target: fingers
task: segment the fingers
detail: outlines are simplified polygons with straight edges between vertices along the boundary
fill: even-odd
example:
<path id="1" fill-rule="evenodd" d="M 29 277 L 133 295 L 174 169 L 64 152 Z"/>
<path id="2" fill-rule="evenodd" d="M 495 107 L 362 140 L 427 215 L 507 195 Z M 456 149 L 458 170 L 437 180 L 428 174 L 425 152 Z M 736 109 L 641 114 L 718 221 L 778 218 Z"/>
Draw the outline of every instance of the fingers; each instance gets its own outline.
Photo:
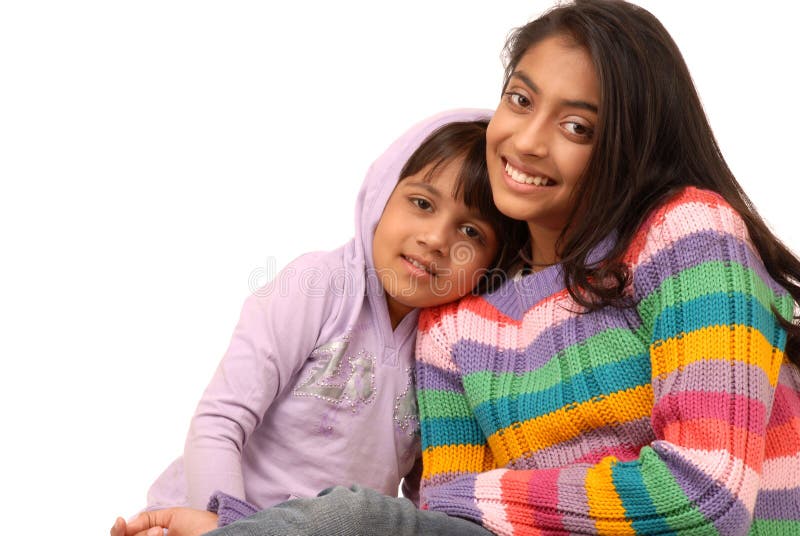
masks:
<path id="1" fill-rule="evenodd" d="M 141 513 L 135 518 L 128 522 L 126 534 L 129 536 L 151 536 L 155 535 L 160 536 L 163 532 L 162 527 L 169 527 L 175 509 L 165 509 L 161 510 L 147 511 Z M 152 535 L 149 531 L 149 529 L 155 529 Z"/>
<path id="2" fill-rule="evenodd" d="M 164 536 L 165 532 L 165 529 L 161 527 L 152 527 L 148 529 L 137 533 L 132 536 Z"/>
<path id="3" fill-rule="evenodd" d="M 110 536 L 126 536 L 126 523 L 124 519 L 119 516 L 115 521 L 114 525 L 110 528 Z"/>
<path id="4" fill-rule="evenodd" d="M 159 526 L 156 527 L 152 527 L 146 530 L 137 533 L 133 536 L 165 536 L 165 529 Z"/>

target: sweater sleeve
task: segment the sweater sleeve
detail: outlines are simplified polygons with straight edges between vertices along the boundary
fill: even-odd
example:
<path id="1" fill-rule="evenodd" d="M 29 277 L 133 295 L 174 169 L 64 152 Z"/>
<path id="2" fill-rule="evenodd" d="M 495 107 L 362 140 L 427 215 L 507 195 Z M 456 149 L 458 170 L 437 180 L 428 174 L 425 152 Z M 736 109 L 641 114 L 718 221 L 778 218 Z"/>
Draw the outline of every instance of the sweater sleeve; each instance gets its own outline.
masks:
<path id="1" fill-rule="evenodd" d="M 633 274 L 633 291 L 641 321 L 641 337 L 649 343 L 653 396 L 651 423 L 656 440 L 640 450 L 638 459 L 623 461 L 611 455 L 594 464 L 576 463 L 550 469 L 516 470 L 503 467 L 432 489 L 426 500 L 429 508 L 472 519 L 499 534 L 579 533 L 584 534 L 747 534 L 752 520 L 764 455 L 765 435 L 787 335 L 773 314 L 773 307 L 787 319 L 794 309 L 791 297 L 768 276 L 748 237 L 743 220 L 722 199 L 713 194 L 692 191 L 663 206 L 649 220 L 630 248 L 629 259 Z"/>
<path id="2" fill-rule="evenodd" d="M 416 376 L 422 438 L 422 450 L 423 468 L 420 506 L 424 509 L 429 508 L 427 501 L 428 494 L 435 497 L 437 488 L 456 482 L 461 486 L 470 484 L 478 473 L 494 468 L 494 458 L 467 399 L 459 370 L 453 358 L 453 348 L 450 342 L 456 334 L 455 324 L 457 313 L 457 304 L 450 304 L 440 308 L 425 310 L 421 312 L 416 354 Z M 451 514 L 470 518 L 469 513 Z"/>
<path id="3" fill-rule="evenodd" d="M 275 398 L 287 385 L 313 350 L 324 318 L 331 313 L 325 290 L 325 272 L 315 261 L 314 253 L 299 258 L 282 270 L 270 284 L 258 290 L 246 300 L 229 346 L 196 408 L 185 443 L 184 461 L 190 507 L 204 508 L 215 490 L 246 500 L 242 475 L 241 457 L 244 446 Z"/>

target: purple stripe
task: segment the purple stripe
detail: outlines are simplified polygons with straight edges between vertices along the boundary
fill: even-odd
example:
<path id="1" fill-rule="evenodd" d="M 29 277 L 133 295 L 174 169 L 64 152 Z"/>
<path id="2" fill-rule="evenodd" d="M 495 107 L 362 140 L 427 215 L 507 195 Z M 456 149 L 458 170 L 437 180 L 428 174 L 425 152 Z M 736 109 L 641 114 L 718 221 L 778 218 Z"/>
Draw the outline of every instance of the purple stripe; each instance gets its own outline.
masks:
<path id="1" fill-rule="evenodd" d="M 589 465 L 567 466 L 560 473 L 558 479 L 558 509 L 566 514 L 562 518 L 564 528 L 568 533 L 592 534 L 596 532 L 595 520 L 589 517 L 589 506 L 584 484 Z"/>
<path id="2" fill-rule="evenodd" d="M 461 377 L 459 373 L 442 369 L 433 365 L 417 361 L 416 364 L 416 375 L 418 388 L 421 390 L 440 390 L 463 394 L 464 390 L 461 381 Z"/>
<path id="3" fill-rule="evenodd" d="M 553 265 L 535 273 L 523 277 L 517 281 L 511 280 L 495 291 L 484 297 L 487 301 L 505 315 L 515 319 L 520 320 L 526 311 L 543 300 L 565 289 L 563 272 L 560 265 Z M 616 242 L 617 236 L 616 232 L 613 233 L 600 242 L 589 254 L 587 258 L 587 264 L 597 263 L 602 260 Z"/>
<path id="4" fill-rule="evenodd" d="M 666 392 L 673 392 L 676 388 L 682 391 L 718 392 L 723 391 L 733 394 L 741 395 L 756 400 L 769 400 L 773 395 L 767 376 L 763 368 L 738 361 L 730 361 L 717 359 L 696 361 L 685 365 L 680 369 L 676 370 L 664 377 L 653 378 L 652 383 L 656 400 Z"/>
<path id="5" fill-rule="evenodd" d="M 734 261 L 754 270 L 758 277 L 762 279 L 775 294 L 785 295 L 786 291 L 772 280 L 761 261 L 744 242 L 731 235 L 710 230 L 694 233 L 677 241 L 671 246 L 664 248 L 638 267 L 634 275 L 636 301 L 640 300 L 654 292 L 664 280 L 686 269 L 711 261 Z M 691 256 L 684 252 L 692 252 Z"/>
<path id="6" fill-rule="evenodd" d="M 517 288 L 519 281 L 508 280 L 500 287 L 493 292 L 483 296 L 484 300 L 504 315 L 517 320 L 520 320 L 527 309 L 520 302 Z"/>
<path id="7" fill-rule="evenodd" d="M 778 380 L 779 383 L 796 392 L 800 393 L 800 367 L 792 366 L 785 362 L 784 362 L 781 367 Z"/>
<path id="8" fill-rule="evenodd" d="M 566 348 L 583 343 L 588 339 L 604 331 L 611 329 L 625 329 L 627 336 L 639 329 L 641 320 L 634 309 L 625 309 L 607 308 L 602 315 L 578 315 L 570 317 L 560 323 L 547 328 L 524 349 L 520 351 L 509 349 L 501 351 L 495 347 L 496 341 L 491 341 L 488 345 L 474 340 L 462 339 L 453 348 L 454 359 L 464 375 L 476 372 L 487 371 L 498 373 L 511 372 L 521 374 L 537 370 Z M 643 345 L 642 352 L 647 349 Z M 623 358 L 630 357 L 624 354 Z"/>
<path id="9" fill-rule="evenodd" d="M 441 486 L 449 482 L 469 475 L 476 476 L 474 472 L 447 471 L 449 472 L 436 474 L 430 478 L 423 478 L 421 482 L 423 487 L 432 487 Z"/>
<path id="10" fill-rule="evenodd" d="M 800 487 L 790 488 L 792 489 L 778 490 L 760 490 L 756 501 L 755 514 L 755 518 L 766 519 L 780 519 L 800 521 Z"/>
<path id="11" fill-rule="evenodd" d="M 800 418 L 800 397 L 794 389 L 780 383 L 776 388 L 772 411 L 768 425 L 769 428 L 775 428 L 789 422 L 794 418 Z"/>
<path id="12" fill-rule="evenodd" d="M 749 523 L 751 517 L 745 506 L 726 488 L 714 480 L 706 473 L 675 451 L 673 446 L 666 442 L 656 441 L 652 446 L 662 459 L 667 467 L 686 496 L 709 521 L 723 534 L 731 534 Z"/>
<path id="13" fill-rule="evenodd" d="M 442 512 L 449 515 L 472 520 L 478 522 L 482 521 L 482 515 L 475 502 L 475 475 L 466 475 L 451 482 L 437 486 L 430 487 L 424 486 L 421 491 L 422 502 L 428 505 L 429 510 Z"/>
<path id="14" fill-rule="evenodd" d="M 485 300 L 507 316 L 520 320 L 527 310 L 536 304 L 563 289 L 563 277 L 560 265 L 555 265 L 541 271 L 525 276 L 518 280 L 509 280 L 497 290 L 485 296 Z"/>

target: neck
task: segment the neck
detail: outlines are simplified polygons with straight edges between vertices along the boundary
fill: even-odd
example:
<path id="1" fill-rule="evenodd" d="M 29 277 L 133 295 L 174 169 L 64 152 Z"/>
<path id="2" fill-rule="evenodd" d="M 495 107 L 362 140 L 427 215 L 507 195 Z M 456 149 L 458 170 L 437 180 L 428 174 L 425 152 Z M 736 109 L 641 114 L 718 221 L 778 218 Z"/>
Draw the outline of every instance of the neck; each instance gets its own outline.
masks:
<path id="1" fill-rule="evenodd" d="M 398 303 L 386 294 L 386 301 L 392 330 L 395 330 L 399 324 L 407 314 L 413 310 L 413 308 Z"/>
<path id="2" fill-rule="evenodd" d="M 539 226 L 530 222 L 528 224 L 531 241 L 531 257 L 533 264 L 532 269 L 535 271 L 551 265 L 556 264 L 560 260 L 556 250 L 556 244 L 560 235 L 562 230 Z"/>

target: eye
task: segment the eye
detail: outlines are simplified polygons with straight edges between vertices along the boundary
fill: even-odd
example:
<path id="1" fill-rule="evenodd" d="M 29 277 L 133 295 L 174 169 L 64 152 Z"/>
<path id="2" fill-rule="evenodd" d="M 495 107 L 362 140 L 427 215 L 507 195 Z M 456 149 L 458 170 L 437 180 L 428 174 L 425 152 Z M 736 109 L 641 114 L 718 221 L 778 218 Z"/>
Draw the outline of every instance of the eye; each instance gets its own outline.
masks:
<path id="1" fill-rule="evenodd" d="M 480 231 L 474 226 L 465 224 L 460 227 L 460 231 L 469 238 L 474 239 L 482 239 L 482 235 Z"/>
<path id="2" fill-rule="evenodd" d="M 526 109 L 530 107 L 532 103 L 529 98 L 522 94 L 514 91 L 508 91 L 504 94 L 506 99 L 513 108 Z"/>
<path id="3" fill-rule="evenodd" d="M 431 203 L 426 199 L 418 197 L 410 197 L 410 202 L 418 208 L 424 211 L 429 211 L 433 208 Z"/>
<path id="4" fill-rule="evenodd" d="M 579 138 L 583 140 L 589 140 L 592 138 L 594 130 L 592 128 L 578 122 L 572 121 L 567 122 L 563 123 L 563 128 L 571 135 L 575 137 Z"/>

